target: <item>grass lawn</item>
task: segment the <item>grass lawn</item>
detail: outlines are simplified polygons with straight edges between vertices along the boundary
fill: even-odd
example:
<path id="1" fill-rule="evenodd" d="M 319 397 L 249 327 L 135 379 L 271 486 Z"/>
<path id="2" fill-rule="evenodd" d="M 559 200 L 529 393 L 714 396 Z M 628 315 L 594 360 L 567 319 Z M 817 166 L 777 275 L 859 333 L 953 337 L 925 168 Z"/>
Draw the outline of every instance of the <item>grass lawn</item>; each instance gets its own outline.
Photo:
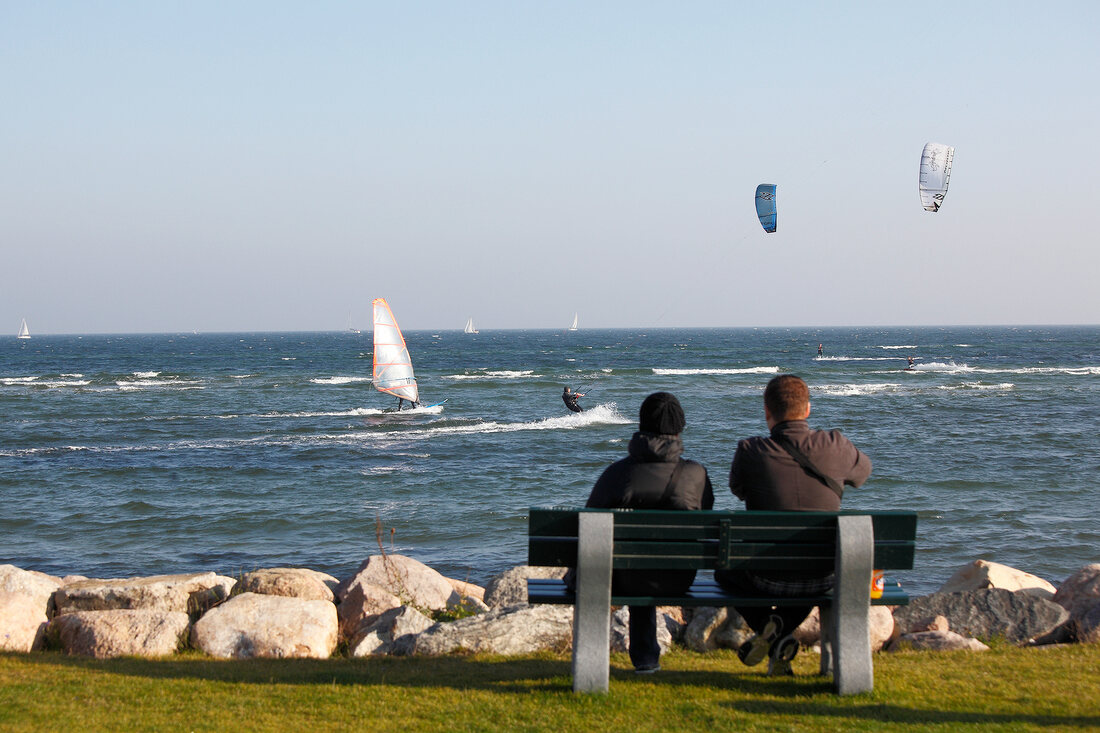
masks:
<path id="1" fill-rule="evenodd" d="M 816 676 L 817 655 L 802 653 L 795 661 L 796 678 L 764 677 L 765 665 L 746 669 L 732 652 L 696 653 L 676 650 L 662 657 L 663 670 L 654 676 L 634 676 L 625 655 L 613 655 L 610 695 L 574 695 L 570 688 L 569 656 L 544 653 L 519 657 L 463 656 L 365 659 L 216 661 L 193 652 L 161 660 L 125 659 L 95 660 L 56 653 L 0 654 L 0 731 L 48 730 L 53 731 L 137 730 L 180 731 L 328 730 L 351 731 L 658 731 L 896 730 L 1073 731 L 1100 730 L 1100 644 L 1029 649 L 998 646 L 988 652 L 908 652 L 875 655 L 875 692 L 842 698 L 833 695 L 828 679 Z"/>

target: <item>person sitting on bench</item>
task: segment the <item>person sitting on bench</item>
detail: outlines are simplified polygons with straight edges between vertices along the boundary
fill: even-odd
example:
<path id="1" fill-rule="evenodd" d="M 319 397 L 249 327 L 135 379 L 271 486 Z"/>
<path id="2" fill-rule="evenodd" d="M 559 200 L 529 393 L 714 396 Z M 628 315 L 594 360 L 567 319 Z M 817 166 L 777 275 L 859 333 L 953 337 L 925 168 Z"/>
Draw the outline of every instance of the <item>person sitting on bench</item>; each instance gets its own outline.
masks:
<path id="1" fill-rule="evenodd" d="M 714 503 L 712 486 L 705 467 L 699 463 L 681 458 L 683 447 L 680 435 L 686 423 L 682 406 L 675 396 L 665 391 L 648 395 L 641 405 L 639 427 L 628 444 L 628 456 L 608 466 L 597 481 L 586 503 L 588 508 L 620 508 L 682 510 L 710 510 Z M 612 578 L 612 593 L 624 595 L 682 594 L 695 581 L 695 570 L 632 571 L 615 569 Z M 629 655 L 637 673 L 646 674 L 659 671 L 660 648 L 657 637 L 656 607 L 631 607 L 629 611 Z"/>
<path id="2" fill-rule="evenodd" d="M 749 438 L 739 441 L 730 472 L 730 487 L 733 494 L 744 501 L 748 510 L 786 511 L 839 511 L 844 484 L 859 487 L 871 474 L 871 461 L 837 430 L 810 430 L 807 421 L 811 408 L 807 384 L 795 375 L 780 375 L 769 382 L 764 393 L 764 412 L 770 435 Z M 751 667 L 768 657 L 768 675 L 792 675 L 791 662 L 798 650 L 798 643 L 791 635 L 813 609 L 805 606 L 749 607 L 737 609 L 756 635 L 737 650 L 740 660 Z M 762 592 L 773 595 L 792 596 L 822 593 L 830 589 L 835 581 L 832 574 L 822 577 L 794 568 L 764 574 L 733 570 L 715 570 L 715 579 L 728 589 L 739 592 Z"/>

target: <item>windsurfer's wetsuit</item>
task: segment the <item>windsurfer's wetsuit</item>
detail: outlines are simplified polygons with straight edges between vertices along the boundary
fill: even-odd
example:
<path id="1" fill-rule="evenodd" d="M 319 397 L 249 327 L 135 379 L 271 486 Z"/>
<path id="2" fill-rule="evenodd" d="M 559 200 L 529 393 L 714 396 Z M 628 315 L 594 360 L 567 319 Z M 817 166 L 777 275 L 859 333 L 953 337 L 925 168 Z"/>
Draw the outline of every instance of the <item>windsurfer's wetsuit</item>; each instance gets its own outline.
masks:
<path id="1" fill-rule="evenodd" d="M 573 412 L 583 412 L 583 408 L 579 405 L 577 401 L 581 394 L 575 392 L 571 392 L 567 386 L 562 394 L 562 398 L 567 408 Z"/>

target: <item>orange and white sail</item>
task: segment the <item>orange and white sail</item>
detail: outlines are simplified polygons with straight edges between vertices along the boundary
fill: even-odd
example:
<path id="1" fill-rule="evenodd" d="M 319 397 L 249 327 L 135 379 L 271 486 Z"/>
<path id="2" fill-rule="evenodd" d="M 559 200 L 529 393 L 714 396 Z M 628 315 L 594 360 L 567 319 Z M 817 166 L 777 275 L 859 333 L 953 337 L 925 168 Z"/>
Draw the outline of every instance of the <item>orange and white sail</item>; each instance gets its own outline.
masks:
<path id="1" fill-rule="evenodd" d="M 373 386 L 378 390 L 415 403 L 418 402 L 418 388 L 414 375 L 410 357 L 404 338 L 388 304 L 384 298 L 377 298 L 372 301 L 374 322 L 373 341 L 374 346 L 373 361 Z"/>

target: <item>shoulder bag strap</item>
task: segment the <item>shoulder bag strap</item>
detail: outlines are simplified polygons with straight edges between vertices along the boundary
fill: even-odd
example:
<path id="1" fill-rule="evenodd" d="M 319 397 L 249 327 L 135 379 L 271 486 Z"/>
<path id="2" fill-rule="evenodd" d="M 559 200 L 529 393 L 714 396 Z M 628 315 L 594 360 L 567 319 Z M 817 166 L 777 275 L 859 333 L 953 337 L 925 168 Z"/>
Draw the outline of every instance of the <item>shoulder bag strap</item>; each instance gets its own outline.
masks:
<path id="1" fill-rule="evenodd" d="M 842 498 L 843 494 L 843 485 L 830 476 L 819 470 L 816 465 L 789 440 L 784 436 L 773 439 L 782 447 L 804 468 L 824 483 L 835 493 Z"/>

